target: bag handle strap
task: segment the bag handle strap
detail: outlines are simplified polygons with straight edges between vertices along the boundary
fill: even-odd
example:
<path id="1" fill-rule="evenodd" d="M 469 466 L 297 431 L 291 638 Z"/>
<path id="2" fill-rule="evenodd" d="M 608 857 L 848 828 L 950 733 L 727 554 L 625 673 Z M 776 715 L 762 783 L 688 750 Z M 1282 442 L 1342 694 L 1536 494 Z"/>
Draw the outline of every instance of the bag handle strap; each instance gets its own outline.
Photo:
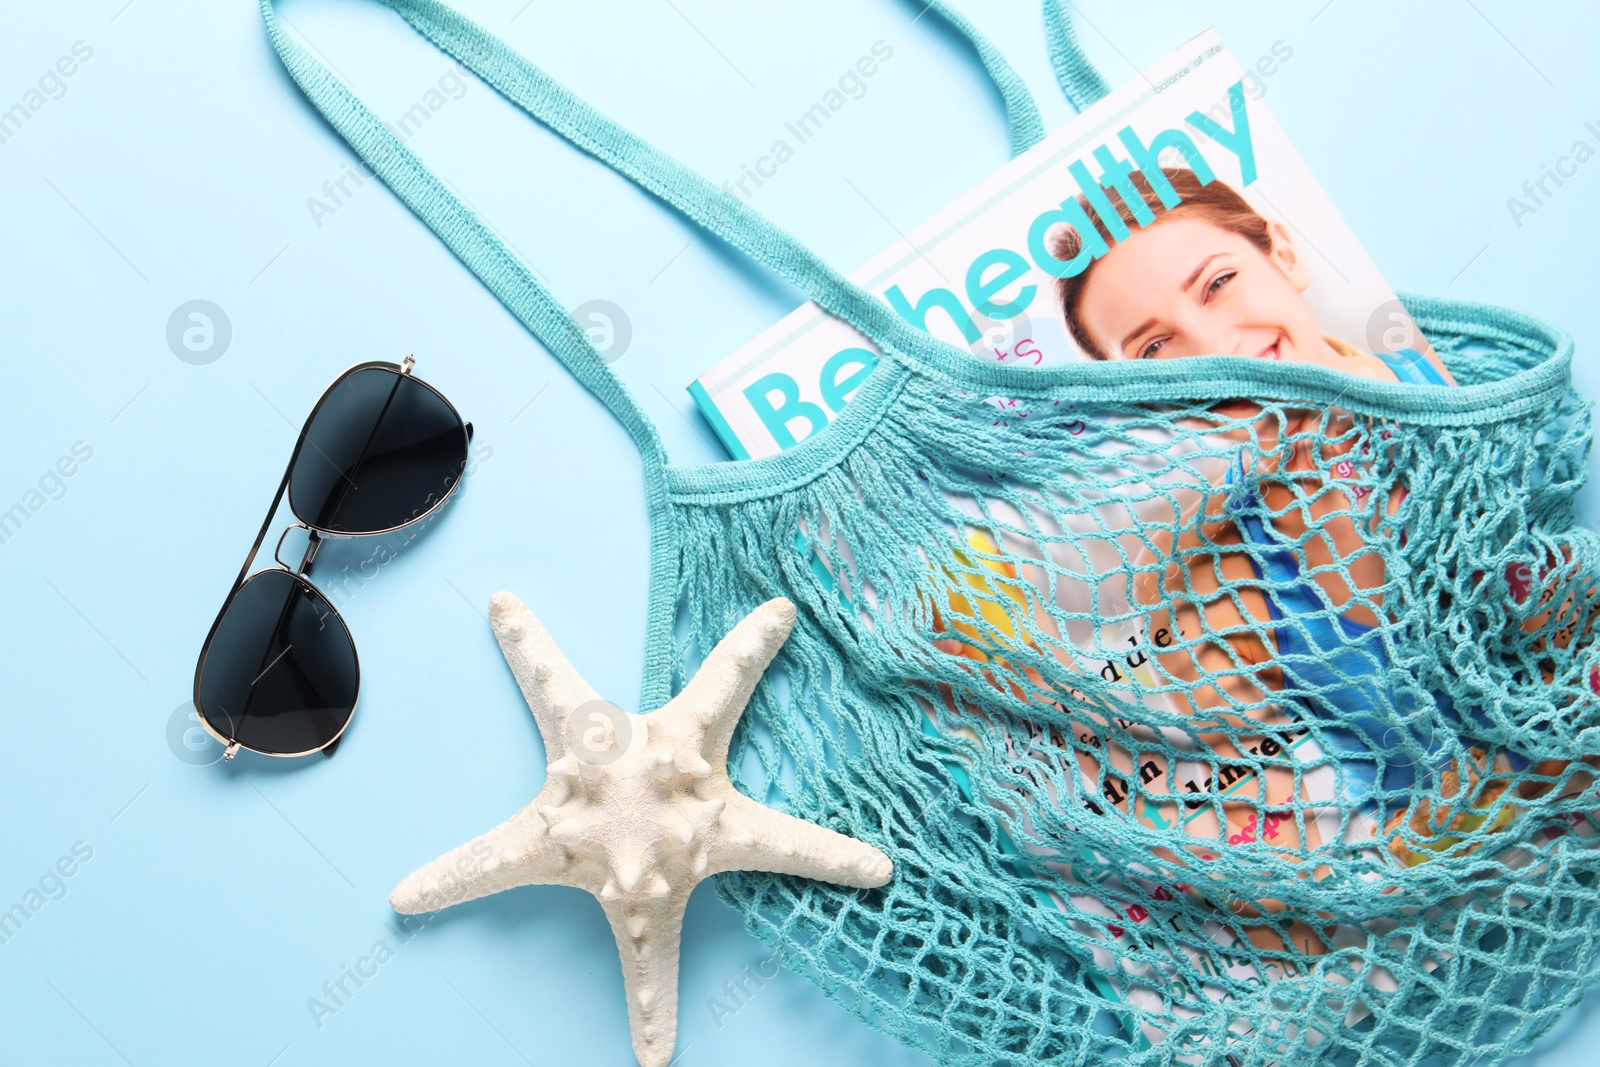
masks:
<path id="1" fill-rule="evenodd" d="M 1066 11 L 1072 0 L 1042 0 L 1047 41 L 1056 77 L 1066 97 L 1080 113 L 1107 95 L 1112 87 L 1083 52 L 1072 22 Z"/>
<path id="2" fill-rule="evenodd" d="M 499 299 L 526 328 L 614 413 L 636 444 L 648 467 L 665 464 L 665 452 L 653 423 L 589 341 L 588 336 L 518 256 L 511 252 L 477 213 L 469 208 L 327 67 L 285 31 L 276 14 L 275 0 L 260 0 L 267 33 L 284 66 L 304 94 L 354 151 Z M 497 81 L 515 77 L 518 72 L 499 55 L 498 41 L 447 9 L 435 13 L 434 5 L 382 0 L 430 37 L 445 36 L 453 46 L 470 44 L 470 64 L 460 47 L 445 49 L 482 76 L 492 64 Z"/>
<path id="3" fill-rule="evenodd" d="M 1046 132 L 1035 102 L 1025 84 L 1001 53 L 968 19 L 939 0 L 930 3 L 913 0 L 923 11 L 932 10 L 969 40 L 1006 105 L 1010 129 L 1012 157 L 1017 156 L 1042 140 Z M 1056 79 L 1064 94 L 1077 112 L 1082 112 L 1108 94 L 1111 86 L 1083 52 L 1068 10 L 1072 0 L 1041 0 L 1048 47 Z"/>
<path id="4" fill-rule="evenodd" d="M 999 50 L 964 16 L 940 0 L 912 0 L 923 11 L 932 10 L 970 42 L 991 80 L 999 91 L 1006 106 L 1010 131 L 1012 157 L 1017 156 L 1041 140 L 1046 133 L 1036 103 L 1025 84 Z"/>
<path id="5" fill-rule="evenodd" d="M 437 0 L 380 0 L 435 44 L 539 122 L 799 288 L 829 312 L 849 322 L 886 350 L 916 351 L 933 340 L 900 319 L 882 301 L 848 281 L 803 244 L 732 195 L 600 113 L 489 32 Z M 340 80 L 284 29 L 276 15 L 275 0 L 261 0 L 262 15 L 274 48 L 301 91 L 358 154 L 570 371 L 616 415 L 640 449 L 651 488 L 664 490 L 665 451 L 656 428 L 624 384 L 593 347 L 587 335 L 519 257 Z M 936 1 L 932 6 L 970 39 L 1000 88 L 1022 142 L 1042 128 L 1031 97 L 1004 58 L 963 18 Z"/>
<path id="6" fill-rule="evenodd" d="M 437 0 L 382 0 L 418 31 L 538 121 L 800 288 L 829 312 L 850 322 L 883 348 L 922 348 L 928 341 L 872 295 L 850 283 L 796 239 L 730 194 L 603 115 L 483 28 Z M 630 391 L 594 348 L 586 333 L 517 255 L 466 205 L 324 64 L 283 29 L 272 0 L 261 0 L 263 19 L 276 52 L 304 94 L 357 153 L 574 375 L 613 412 L 640 450 L 652 487 L 668 462 L 657 429 Z M 1035 103 L 1012 67 L 971 22 L 940 0 L 927 5 L 970 41 L 1004 99 L 1010 121 L 1014 154 L 1036 143 L 1044 131 Z M 1076 104 L 1105 85 L 1079 50 L 1060 0 L 1044 0 L 1052 53 L 1066 93 Z"/>

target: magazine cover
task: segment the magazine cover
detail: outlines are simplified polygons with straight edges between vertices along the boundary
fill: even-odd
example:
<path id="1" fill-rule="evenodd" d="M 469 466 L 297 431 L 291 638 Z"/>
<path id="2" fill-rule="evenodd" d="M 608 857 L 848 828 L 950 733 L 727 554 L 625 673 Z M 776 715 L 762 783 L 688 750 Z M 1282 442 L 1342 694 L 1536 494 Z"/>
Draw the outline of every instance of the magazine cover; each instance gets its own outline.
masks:
<path id="1" fill-rule="evenodd" d="M 1262 355 L 1274 345 L 1267 326 L 1300 351 L 1268 356 L 1329 361 L 1373 353 L 1426 352 L 1426 341 L 1252 87 L 1256 85 L 1209 30 L 1179 48 L 1014 160 L 850 275 L 911 323 L 984 359 L 1038 365 L 1088 358 L 1173 356 L 1173 343 L 1213 353 Z M 700 376 L 688 388 L 733 457 L 773 455 L 805 439 L 838 415 L 877 359 L 872 344 L 851 327 L 807 303 Z M 1134 230 L 1149 224 L 1140 180 L 1152 181 L 1156 200 L 1165 206 L 1202 198 L 1216 230 L 1273 250 L 1286 271 L 1285 284 L 1252 293 L 1257 329 L 1228 336 L 1128 336 L 1152 310 L 1121 301 L 1119 292 L 1151 297 L 1148 270 L 1190 250 L 1146 241 L 1164 233 L 1141 234 L 1139 256 L 1097 263 L 1130 232 L 1113 203 L 1133 203 Z M 1393 379 L 1367 358 L 1334 364 L 1354 373 Z M 1058 243 L 1073 232 L 1085 238 L 1069 251 Z M 1209 255 L 1205 231 L 1188 234 Z"/>
<path id="2" fill-rule="evenodd" d="M 1255 84 L 1209 30 L 1185 44 L 981 183 L 850 275 L 911 323 L 988 361 L 1041 365 L 1077 360 L 1162 359 L 1215 353 L 1317 363 L 1354 375 L 1450 388 L 1455 382 L 1252 88 Z M 950 654 L 990 663 L 981 647 L 1040 648 L 1052 620 L 1030 605 L 1044 589 L 1068 617 L 1128 620 L 1093 632 L 1048 634 L 1080 652 L 1071 668 L 1125 686 L 1124 697 L 1168 709 L 1178 700 L 1154 669 L 1185 620 L 1157 609 L 1162 590 L 1129 575 L 1184 554 L 1182 543 L 1153 544 L 1143 531 L 1185 520 L 1223 500 L 1240 538 L 1257 543 L 1274 579 L 1303 586 L 1296 560 L 1271 549 L 1275 533 L 1249 512 L 1260 505 L 1245 487 L 1254 466 L 1278 445 L 1225 404 L 1217 409 L 1237 421 L 1175 435 L 1152 424 L 1112 427 L 1119 441 L 1140 437 L 1151 461 L 1148 479 L 1069 518 L 1070 546 L 1009 536 L 1006 553 L 1038 561 L 1038 567 L 1005 565 L 988 529 L 1028 530 L 1029 518 L 994 500 L 963 534 L 973 570 L 954 582 L 943 612 Z M 1079 764 L 1071 797 L 1046 788 L 1061 811 L 1106 804 L 1150 826 L 1184 833 L 1197 868 L 1216 850 L 1248 842 L 1281 843 L 1286 854 L 1333 840 L 1364 848 L 1386 865 L 1425 864 L 1428 850 L 1376 843 L 1399 814 L 1364 798 L 1406 788 L 1406 775 L 1441 774 L 1458 794 L 1486 795 L 1480 784 L 1517 765 L 1489 746 L 1424 759 L 1425 768 L 1361 761 L 1365 738 L 1333 735 L 1344 768 L 1337 773 L 1288 700 L 1262 723 L 1249 754 L 1288 755 L 1300 768 L 1252 771 L 1245 754 L 1212 747 L 1175 762 L 1111 744 L 1061 757 Z M 705 416 L 738 459 L 774 455 L 816 433 L 841 412 L 878 360 L 870 341 L 810 303 L 736 351 L 688 387 Z M 1093 892 L 1053 900 L 1081 926 L 1087 914 L 1104 920 L 1091 934 L 1115 943 L 1137 924 L 1145 941 L 1182 928 L 1180 915 L 1160 909 L 1177 894 L 1239 912 L 1264 902 L 1208 900 L 1195 885 L 1140 886 L 1151 904 L 1112 915 Z M 1123 967 L 1125 982 L 1096 981 L 1106 997 L 1159 1003 L 1165 975 L 1120 964 L 1125 954 L 1096 952 L 1101 968 Z M 1366 939 L 1374 930 L 1293 925 L 1277 945 L 1311 958 Z M 1209 974 L 1238 935 L 1225 923 L 1207 923 L 1216 951 L 1178 950 Z M 1217 978 L 1264 988 L 1287 973 L 1279 966 L 1260 971 L 1243 956 Z M 1027 418 L 1026 404 L 999 395 L 987 399 L 996 421 Z M 1372 457 L 1358 451 L 1338 458 L 1333 471 L 1356 482 Z M 1512 809 L 1491 804 L 1489 813 L 1456 812 L 1458 826 L 1469 830 Z M 1379 625 L 1355 606 L 1338 623 L 1350 634 Z M 1594 823 L 1580 818 L 1546 832 L 1594 834 Z M 1394 977 L 1376 968 L 1363 979 L 1377 989 L 1393 990 Z M 1186 799 L 1213 791 L 1240 798 L 1237 806 Z M 1348 416 L 1333 410 L 1306 414 L 1324 428 Z M 1104 433 L 1103 413 L 1083 411 L 1084 429 Z M 1367 1012 L 1357 996 L 1345 1022 L 1354 1026 Z M 984 802 L 1022 812 L 1005 797 L 983 797 Z M 1314 1043 L 1322 1035 L 1290 1033 L 1279 1038 Z M 1066 883 L 1082 882 L 1081 873 L 1057 866 Z M 1267 431 L 1290 441 L 1301 426 Z M 1261 603 L 1259 619 L 1284 606 Z M 1232 566 L 1254 566 L 1242 552 Z"/>

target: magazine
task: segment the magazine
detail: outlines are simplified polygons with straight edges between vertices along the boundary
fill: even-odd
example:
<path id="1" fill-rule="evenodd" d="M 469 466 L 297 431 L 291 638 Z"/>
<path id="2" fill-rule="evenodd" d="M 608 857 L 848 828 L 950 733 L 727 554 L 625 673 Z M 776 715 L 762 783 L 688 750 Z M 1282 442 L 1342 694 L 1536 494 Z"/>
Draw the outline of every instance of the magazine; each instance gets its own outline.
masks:
<path id="1" fill-rule="evenodd" d="M 1012 161 L 849 275 L 851 281 L 878 294 L 907 321 L 986 360 L 1043 366 L 1087 358 L 1059 306 L 1060 275 L 1085 264 L 1099 248 L 1087 247 L 1073 264 L 1056 259 L 1050 238 L 1066 227 L 1095 232 L 1076 200 L 1081 193 L 1115 236 L 1122 231 L 1108 198 L 1130 188 L 1130 175 L 1149 173 L 1166 199 L 1175 193 L 1160 176 L 1164 167 L 1183 168 L 1218 193 L 1233 192 L 1280 234 L 1298 257 L 1305 304 L 1320 330 L 1343 353 L 1428 351 L 1420 331 L 1251 86 L 1259 83 L 1246 75 L 1211 30 L 1188 42 Z M 702 413 L 735 459 L 774 455 L 814 434 L 839 414 L 878 358 L 870 341 L 814 304 L 806 304 L 699 376 L 688 388 Z"/>
<path id="2" fill-rule="evenodd" d="M 990 176 L 849 276 L 913 325 L 989 361 L 1039 366 L 1088 359 L 1156 358 L 1213 353 L 1319 363 L 1358 376 L 1452 386 L 1454 380 L 1259 98 L 1259 88 L 1209 30 L 1183 45 Z M 1075 796 L 1049 796 L 1063 811 L 1108 804 L 1148 825 L 1185 832 L 1198 861 L 1208 848 L 1282 839 L 1288 849 L 1342 840 L 1388 865 L 1427 862 L 1428 853 L 1378 845 L 1391 812 L 1351 805 L 1360 798 L 1287 704 L 1280 718 L 1263 723 L 1257 746 L 1269 758 L 1285 753 L 1303 769 L 1256 772 L 1207 750 L 1172 765 L 1127 748 L 1078 749 Z M 1175 523 L 1249 470 L 1238 435 L 1161 437 L 1158 429 L 1139 427 L 1153 455 L 1189 449 L 1155 492 L 1111 498 L 1064 521 L 1086 536 L 1076 557 L 1049 556 L 1052 569 L 1082 576 L 1077 592 L 1052 581 L 1052 596 L 1066 617 L 1144 619 L 1064 637 L 1083 652 L 1074 669 L 1144 690 L 1150 706 L 1171 707 L 1151 664 L 1173 635 L 1125 586 L 1102 578 L 1150 551 L 1136 530 Z M 773 456 L 818 432 L 841 412 L 879 359 L 874 346 L 850 325 L 807 303 L 699 377 L 688 390 L 735 458 Z M 1181 919 L 1160 905 L 1179 892 L 1204 901 L 1192 885 L 1137 886 L 1147 903 L 1115 915 L 1092 893 L 1051 898 L 1078 926 L 1097 916 L 1107 949 L 1097 953 L 1096 989 L 1108 997 L 1160 1006 L 1162 984 L 1177 977 L 1129 967 L 1111 947 L 1136 924 L 1147 942 Z M 953 592 L 944 615 L 952 635 L 985 629 L 1016 645 L 1033 641 L 995 601 L 1028 602 L 1019 586 L 1038 577 L 992 561 L 999 554 L 975 511 L 966 538 L 980 578 L 966 577 L 975 601 Z M 1309 958 L 1366 939 L 1371 929 L 1292 931 L 1293 947 Z M 1193 969 L 1212 974 L 1238 936 L 1227 922 L 1204 924 L 1218 951 L 1181 950 Z M 1265 987 L 1285 975 L 1290 963 L 1264 968 L 1241 952 L 1222 978 Z M 1504 767 L 1505 755 L 1475 748 L 1455 772 L 1463 789 Z M 1026 518 L 991 500 L 989 521 L 1026 529 Z M 1012 399 L 989 397 L 996 420 L 1024 416 Z M 1237 816 L 1210 801 L 1185 798 L 1216 793 L 1240 797 Z M 1304 810 L 1304 842 L 1293 818 L 1260 813 L 1274 807 Z M 1580 818 L 1548 832 L 1595 834 L 1595 823 Z M 1377 990 L 1394 990 L 1393 976 L 1376 967 L 1365 978 Z M 1183 204 L 1185 224 L 1152 225 Z M 1357 995 L 1345 1023 L 1356 1024 L 1368 1011 Z M 1035 544 L 1019 549 L 1042 560 L 1055 549 Z M 1057 865 L 1065 884 L 1081 883 L 1081 873 Z M 1352 455 L 1339 476 L 1352 477 L 1364 458 Z M 1132 799 L 1126 784 L 1138 778 L 1146 795 Z M 1148 1025 L 1140 1036 L 1154 1043 L 1165 1036 Z M 1125 648 L 1133 654 L 1107 659 L 1103 650 Z M 1000 796 L 983 802 L 1021 809 Z M 1259 274 L 1237 264 L 1254 256 Z"/>

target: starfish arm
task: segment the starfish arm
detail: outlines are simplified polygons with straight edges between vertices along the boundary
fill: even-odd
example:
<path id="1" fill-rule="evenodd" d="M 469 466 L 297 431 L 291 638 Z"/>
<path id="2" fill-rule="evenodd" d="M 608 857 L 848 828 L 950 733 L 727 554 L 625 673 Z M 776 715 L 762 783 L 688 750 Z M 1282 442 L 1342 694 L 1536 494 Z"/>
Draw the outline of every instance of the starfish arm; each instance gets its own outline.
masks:
<path id="1" fill-rule="evenodd" d="M 433 911 L 519 886 L 542 884 L 570 884 L 567 876 L 571 861 L 568 850 L 549 838 L 544 820 L 537 811 L 545 801 L 542 794 L 520 812 L 496 828 L 443 855 L 404 878 L 389 896 L 392 909 L 405 915 Z"/>
<path id="2" fill-rule="evenodd" d="M 520 600 L 506 592 L 497 592 L 490 600 L 490 621 L 500 647 L 534 716 L 545 745 L 547 762 L 554 762 L 567 753 L 567 718 L 575 708 L 601 698 L 564 656 L 549 633 Z"/>
<path id="3" fill-rule="evenodd" d="M 678 1017 L 679 960 L 683 919 L 690 887 L 660 897 L 636 892 L 602 904 L 616 939 L 622 966 L 633 1048 L 641 1067 L 668 1067 L 675 1046 Z"/>
<path id="4" fill-rule="evenodd" d="M 670 719 L 686 736 L 703 730 L 701 754 L 714 767 L 725 766 L 733 730 L 763 673 L 792 630 L 796 615 L 795 605 L 782 597 L 761 604 L 720 640 L 681 692 L 657 713 Z"/>
<path id="5" fill-rule="evenodd" d="M 872 846 L 764 806 L 731 790 L 721 817 L 718 835 L 708 854 L 708 874 L 729 871 L 768 871 L 868 889 L 886 884 L 894 873 L 891 859 Z"/>

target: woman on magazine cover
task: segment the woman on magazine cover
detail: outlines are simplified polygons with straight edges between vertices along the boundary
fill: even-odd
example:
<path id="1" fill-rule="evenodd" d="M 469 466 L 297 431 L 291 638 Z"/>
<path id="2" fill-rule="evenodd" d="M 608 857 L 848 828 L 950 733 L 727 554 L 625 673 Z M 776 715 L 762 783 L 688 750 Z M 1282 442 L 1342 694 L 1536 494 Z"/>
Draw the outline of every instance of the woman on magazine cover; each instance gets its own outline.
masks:
<path id="1" fill-rule="evenodd" d="M 1319 472 L 1355 473 L 1348 454 L 1357 438 L 1348 415 L 1336 410 L 1290 412 L 1283 423 L 1271 416 L 1254 424 L 1259 450 L 1240 448 L 1220 492 L 1203 497 L 1177 525 L 1185 534 L 1156 548 L 1169 563 L 1165 577 L 1144 571 L 1135 594 L 1145 605 L 1159 605 L 1165 588 L 1177 619 L 1158 609 L 1150 626 L 1191 624 L 1185 632 L 1232 632 L 1225 649 L 1214 643 L 1160 658 L 1173 679 L 1190 682 L 1239 662 L 1261 666 L 1255 678 L 1269 690 L 1285 689 L 1285 657 L 1296 664 L 1291 681 L 1301 690 L 1321 689 L 1318 700 L 1297 699 L 1298 710 L 1319 714 L 1325 701 L 1358 727 L 1323 727 L 1322 738 L 1340 750 L 1349 800 L 1402 791 L 1416 784 L 1419 768 L 1392 755 L 1381 771 L 1372 752 L 1388 748 L 1394 725 L 1378 717 L 1385 703 L 1375 691 L 1390 665 L 1377 629 L 1384 575 L 1382 558 L 1365 547 L 1379 516 L 1357 528 L 1361 489 L 1347 493 Z M 1452 387 L 1454 380 L 1430 347 L 1375 354 L 1322 332 L 1305 294 L 1312 280 L 1285 224 L 1265 219 L 1221 180 L 1203 184 L 1190 170 L 1164 169 L 1181 202 L 1170 210 L 1139 175 L 1134 179 L 1155 222 L 1139 228 L 1124 203 L 1116 203 L 1132 233 L 1079 275 L 1058 281 L 1061 308 L 1072 337 L 1091 358 L 1148 359 L 1222 353 L 1312 363 L 1373 379 Z M 1471 793 L 1479 775 L 1528 765 L 1511 755 L 1473 748 L 1469 765 L 1419 769 L 1455 776 L 1444 792 L 1460 791 L 1463 771 Z M 1229 672 L 1223 682 L 1239 702 L 1259 703 L 1265 696 L 1249 676 Z M 1215 713 L 1234 704 L 1224 695 L 1202 686 L 1189 693 L 1196 708 Z M 1257 451 L 1263 500 L 1238 491 L 1249 472 L 1251 451 Z M 1396 834 L 1390 850 L 1409 863 L 1420 860 L 1417 837 Z M 1079 236 L 1068 230 L 1058 241 L 1058 258 L 1076 256 Z M 1482 824 L 1472 812 L 1458 812 L 1449 827 L 1460 831 Z M 1219 406 L 1219 414 L 1245 418 L 1260 412 L 1238 403 Z M 1241 584 L 1238 599 L 1220 594 L 1216 573 Z M 1478 793 L 1478 806 L 1487 807 L 1499 793 L 1493 783 Z M 1405 491 L 1396 485 L 1384 506 L 1393 515 Z M 1412 830 L 1428 831 L 1428 811 L 1420 810 Z M 1531 631 L 1546 623 L 1547 614 L 1524 625 Z M 1287 481 L 1320 483 L 1295 491 Z M 1446 715 L 1452 710 L 1448 696 L 1437 697 Z M 1256 553 L 1226 550 L 1249 542 Z M 1202 525 L 1191 521 L 1202 508 L 1209 518 Z M 1560 764 L 1550 764 L 1539 773 L 1559 774 Z M 1253 582 L 1270 582 L 1271 598 Z M 1569 599 L 1561 613 L 1575 614 Z"/>

